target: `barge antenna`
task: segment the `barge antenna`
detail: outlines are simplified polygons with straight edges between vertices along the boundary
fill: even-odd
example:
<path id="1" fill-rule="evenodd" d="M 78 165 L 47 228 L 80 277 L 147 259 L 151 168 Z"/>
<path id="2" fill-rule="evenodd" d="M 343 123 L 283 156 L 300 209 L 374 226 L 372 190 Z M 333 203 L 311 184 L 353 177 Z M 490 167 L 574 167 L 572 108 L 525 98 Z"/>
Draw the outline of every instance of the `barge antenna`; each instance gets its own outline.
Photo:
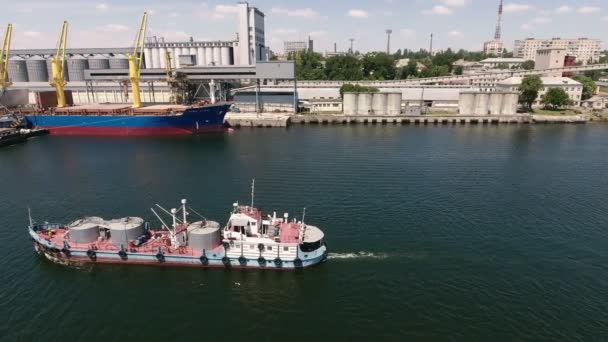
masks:
<path id="1" fill-rule="evenodd" d="M 256 178 L 252 179 L 251 192 L 251 208 L 253 208 L 254 204 L 255 187 L 255 179 Z"/>
<path id="2" fill-rule="evenodd" d="M 183 220 L 184 225 L 187 225 L 187 214 L 186 205 L 187 201 L 186 199 L 182 199 L 181 204 L 182 202 L 182 206 Z"/>
<path id="3" fill-rule="evenodd" d="M 154 210 L 155 209 L 150 208 L 150 209 L 153 213 L 159 220 L 166 229 L 170 231 L 169 227 L 168 226 L 162 219 Z"/>

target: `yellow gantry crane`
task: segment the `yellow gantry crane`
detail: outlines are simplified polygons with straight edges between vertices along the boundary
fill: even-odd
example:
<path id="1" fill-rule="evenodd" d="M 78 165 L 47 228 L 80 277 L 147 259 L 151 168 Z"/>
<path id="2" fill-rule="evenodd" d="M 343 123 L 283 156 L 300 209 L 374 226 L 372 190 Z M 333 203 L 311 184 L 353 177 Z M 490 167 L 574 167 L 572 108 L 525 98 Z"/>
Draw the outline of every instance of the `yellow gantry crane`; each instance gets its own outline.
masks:
<path id="1" fill-rule="evenodd" d="M 133 53 L 128 55 L 129 67 L 129 77 L 131 84 L 133 96 L 133 103 L 132 108 L 140 108 L 143 106 L 141 102 L 139 83 L 140 81 L 140 71 L 144 54 L 144 43 L 146 28 L 147 27 L 148 13 L 144 12 L 141 22 L 140 28 L 137 34 Z"/>
<path id="2" fill-rule="evenodd" d="M 55 56 L 51 58 L 52 78 L 49 83 L 56 89 L 57 103 L 57 108 L 62 108 L 66 106 L 66 101 L 64 88 L 67 83 L 65 80 L 64 69 L 66 57 L 68 22 L 64 20 L 57 45 L 57 50 Z"/>
<path id="3" fill-rule="evenodd" d="M 12 24 L 8 24 L 4 37 L 2 45 L 0 52 L 0 90 L 3 90 L 9 87 L 11 83 L 8 77 L 8 64 L 10 48 L 12 35 Z"/>

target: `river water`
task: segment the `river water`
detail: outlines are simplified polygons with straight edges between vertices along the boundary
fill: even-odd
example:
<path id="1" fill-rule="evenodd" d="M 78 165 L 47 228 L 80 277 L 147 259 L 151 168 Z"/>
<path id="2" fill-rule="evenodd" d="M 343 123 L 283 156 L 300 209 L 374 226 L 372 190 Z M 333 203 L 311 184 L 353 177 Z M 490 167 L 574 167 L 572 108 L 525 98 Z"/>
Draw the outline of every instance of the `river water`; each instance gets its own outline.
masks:
<path id="1" fill-rule="evenodd" d="M 382 340 L 482 341 L 493 340 L 602 340 L 608 338 L 608 125 L 587 125 L 431 126 L 323 126 L 283 129 L 242 129 L 232 134 L 197 137 L 151 138 L 41 137 L 0 150 L 0 239 L 4 246 L 0 251 L 0 340 L 235 340 L 241 341 Z M 224 224 L 234 201 L 249 202 L 251 178 L 256 178 L 256 206 L 301 217 L 302 207 L 307 207 L 306 222 L 322 227 L 331 253 L 327 264 L 299 272 L 269 272 L 96 265 L 77 269 L 54 265 L 35 254 L 27 233 L 27 206 L 37 221 L 68 222 L 87 214 L 111 218 L 139 215 L 157 224 L 149 209 L 152 205 L 177 206 L 184 196 L 196 210 Z"/>

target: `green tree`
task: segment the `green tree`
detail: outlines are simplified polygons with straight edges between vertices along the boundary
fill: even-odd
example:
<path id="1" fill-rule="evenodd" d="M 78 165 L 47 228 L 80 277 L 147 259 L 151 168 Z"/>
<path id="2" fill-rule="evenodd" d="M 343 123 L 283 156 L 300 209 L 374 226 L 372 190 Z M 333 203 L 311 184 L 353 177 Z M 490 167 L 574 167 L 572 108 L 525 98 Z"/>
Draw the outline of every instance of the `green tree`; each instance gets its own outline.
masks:
<path id="1" fill-rule="evenodd" d="M 464 71 L 463 67 L 461 66 L 456 66 L 453 70 L 455 71 L 453 71 L 455 75 L 463 75 Z"/>
<path id="2" fill-rule="evenodd" d="M 397 70 L 397 77 L 395 78 L 402 79 L 414 78 L 418 76 L 418 65 L 416 61 L 412 60 L 408 61 L 408 65 L 404 67 Z"/>
<path id="3" fill-rule="evenodd" d="M 322 56 L 317 53 L 305 51 L 294 53 L 289 54 L 288 59 L 295 61 L 296 73 L 296 78 L 299 80 L 321 80 L 325 79 L 325 75 L 322 60 Z"/>
<path id="4" fill-rule="evenodd" d="M 497 69 L 506 70 L 504 69 L 509 69 L 509 67 L 507 63 L 500 63 L 497 65 Z"/>
<path id="5" fill-rule="evenodd" d="M 547 90 L 547 91 L 542 100 L 543 105 L 544 104 L 545 108 L 556 109 L 572 104 L 570 98 L 564 89 L 560 88 L 551 88 Z"/>
<path id="6" fill-rule="evenodd" d="M 537 75 L 531 75 L 523 77 L 521 84 L 519 88 L 520 92 L 519 102 L 527 108 L 531 110 L 533 104 L 537 98 L 540 90 L 542 89 L 543 85 L 542 79 Z"/>
<path id="7" fill-rule="evenodd" d="M 379 92 L 379 89 L 375 87 L 368 87 L 355 84 L 346 83 L 341 86 L 340 90 L 340 94 L 342 97 L 344 93 L 352 92 L 357 93 L 372 93 Z"/>
<path id="8" fill-rule="evenodd" d="M 521 67 L 525 70 L 533 70 L 535 67 L 535 62 L 532 60 L 528 60 L 524 62 L 523 62 Z"/>
<path id="9" fill-rule="evenodd" d="M 394 67 L 395 62 L 394 57 L 385 53 L 369 53 L 364 56 L 362 61 L 364 77 L 374 80 L 391 80 L 395 79 L 396 72 L 395 65 Z"/>
<path id="10" fill-rule="evenodd" d="M 348 81 L 363 80 L 363 74 L 361 61 L 353 55 L 346 55 L 342 56 L 335 56 L 327 59 L 325 67 L 325 75 L 328 80 L 339 80 Z"/>
<path id="11" fill-rule="evenodd" d="M 582 100 L 586 100 L 592 97 L 595 93 L 597 88 L 597 84 L 596 83 L 592 78 L 584 76 L 577 76 L 573 77 L 573 79 L 583 84 Z"/>

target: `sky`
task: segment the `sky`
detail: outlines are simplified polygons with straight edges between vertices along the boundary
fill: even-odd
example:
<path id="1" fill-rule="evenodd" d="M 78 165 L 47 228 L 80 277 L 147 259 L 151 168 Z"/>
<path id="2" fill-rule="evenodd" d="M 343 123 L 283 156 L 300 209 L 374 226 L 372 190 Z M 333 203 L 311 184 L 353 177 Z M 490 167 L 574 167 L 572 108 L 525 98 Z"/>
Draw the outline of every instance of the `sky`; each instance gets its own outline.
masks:
<path id="1" fill-rule="evenodd" d="M 431 31 L 435 35 L 434 49 L 454 48 L 480 51 L 483 41 L 493 39 L 497 17 L 498 0 L 311 0 L 304 1 L 271 0 L 251 0 L 249 5 L 257 7 L 266 14 L 266 43 L 274 52 L 282 52 L 284 40 L 303 40 L 311 35 L 317 52 L 332 51 L 335 42 L 339 51 L 346 51 L 350 45 L 349 38 L 355 38 L 354 47 L 361 52 L 386 50 L 386 29 L 393 29 L 391 50 L 428 48 Z M 9 22 L 14 25 L 13 48 L 51 48 L 55 46 L 62 20 L 70 21 L 68 47 L 132 47 L 142 12 L 150 11 L 148 36 L 164 36 L 168 40 L 186 40 L 193 36 L 195 40 L 234 40 L 236 35 L 237 25 L 234 9 L 236 1 L 142 0 L 103 0 L 99 1 L 69 0 L 0 0 L 0 30 Z M 529 37 L 549 38 L 554 37 L 575 38 L 580 37 L 599 38 L 608 43 L 608 0 L 505 0 L 502 35 L 507 49 L 512 50 L 514 40 Z"/>

